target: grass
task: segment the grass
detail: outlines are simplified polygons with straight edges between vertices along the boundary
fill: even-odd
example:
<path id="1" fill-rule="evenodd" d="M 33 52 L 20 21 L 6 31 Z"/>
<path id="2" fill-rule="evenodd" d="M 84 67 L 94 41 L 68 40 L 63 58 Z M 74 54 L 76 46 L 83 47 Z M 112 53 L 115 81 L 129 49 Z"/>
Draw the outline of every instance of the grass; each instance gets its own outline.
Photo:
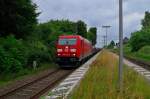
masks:
<path id="1" fill-rule="evenodd" d="M 42 65 L 38 68 L 34 70 L 35 69 L 28 69 L 18 72 L 20 73 L 14 74 L 16 73 L 12 74 L 6 74 L 0 75 L 0 87 L 5 86 L 8 84 L 15 82 L 14 81 L 22 79 L 26 77 L 27 76 L 35 75 L 40 72 L 46 70 L 46 69 L 55 68 L 57 67 L 56 64 L 52 63 L 51 64 L 49 63 L 42 63 L 44 64 L 40 64 Z"/>
<path id="2" fill-rule="evenodd" d="M 123 92 L 121 93 L 119 93 L 117 89 L 118 73 L 118 61 L 117 57 L 113 54 L 105 50 L 103 50 L 101 54 L 93 63 L 90 68 L 85 77 L 71 95 L 70 99 L 150 99 L 150 86 L 148 82 L 140 75 L 136 72 L 126 66 L 124 66 L 124 72 L 123 79 L 124 77 L 123 86 Z"/>
<path id="3" fill-rule="evenodd" d="M 129 57 L 139 60 L 146 62 L 150 62 L 150 50 L 149 52 L 150 49 L 146 48 L 146 46 L 140 49 L 139 51 L 135 52 L 131 52 L 131 48 L 129 46 L 125 45 L 124 48 L 124 54 Z M 149 48 L 150 48 L 150 47 L 149 46 Z"/>

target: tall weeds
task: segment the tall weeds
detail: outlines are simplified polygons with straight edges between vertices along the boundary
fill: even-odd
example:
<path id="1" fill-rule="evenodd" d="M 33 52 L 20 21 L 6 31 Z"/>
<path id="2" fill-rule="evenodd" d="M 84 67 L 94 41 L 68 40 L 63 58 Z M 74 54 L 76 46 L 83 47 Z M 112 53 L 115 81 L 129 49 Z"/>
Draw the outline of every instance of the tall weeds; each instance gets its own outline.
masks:
<path id="1" fill-rule="evenodd" d="M 117 89 L 118 71 L 118 59 L 115 55 L 110 52 L 106 51 L 108 50 L 103 50 L 96 60 L 93 63 L 90 68 L 85 77 L 81 82 L 80 84 L 75 90 L 70 98 L 73 99 L 150 99 L 150 87 L 148 83 L 149 82 L 146 82 L 144 78 L 132 70 L 125 66 L 124 67 L 124 79 L 123 93 L 119 93 Z"/>

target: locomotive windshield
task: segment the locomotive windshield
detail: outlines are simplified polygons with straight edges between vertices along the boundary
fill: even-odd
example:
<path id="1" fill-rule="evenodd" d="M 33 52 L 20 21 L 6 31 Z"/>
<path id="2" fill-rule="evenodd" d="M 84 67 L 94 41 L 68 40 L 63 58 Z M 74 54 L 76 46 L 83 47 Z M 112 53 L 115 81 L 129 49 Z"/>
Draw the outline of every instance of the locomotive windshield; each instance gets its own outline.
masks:
<path id="1" fill-rule="evenodd" d="M 75 45 L 76 43 L 76 39 L 74 38 L 70 39 L 59 39 L 58 43 L 60 44 L 58 45 Z"/>

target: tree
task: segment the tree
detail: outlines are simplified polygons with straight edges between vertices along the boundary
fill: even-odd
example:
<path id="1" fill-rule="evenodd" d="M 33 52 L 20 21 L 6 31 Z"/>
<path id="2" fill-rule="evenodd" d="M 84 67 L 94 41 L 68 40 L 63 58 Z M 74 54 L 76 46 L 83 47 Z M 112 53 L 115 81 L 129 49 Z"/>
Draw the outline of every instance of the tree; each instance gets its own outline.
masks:
<path id="1" fill-rule="evenodd" d="M 142 19 L 142 23 L 143 29 L 150 28 L 150 12 L 146 11 L 145 14 L 145 16 L 143 20 Z"/>
<path id="2" fill-rule="evenodd" d="M 51 42 L 56 41 L 59 35 L 61 35 L 66 34 L 64 35 L 74 34 L 76 30 L 76 23 L 68 20 L 50 20 L 49 22 L 38 24 L 40 25 L 37 25 L 35 32 L 34 32 L 32 37 L 33 37 L 32 39 L 37 38 L 40 40 L 44 41 L 44 42 L 49 44 Z"/>
<path id="3" fill-rule="evenodd" d="M 92 42 L 92 45 L 95 45 L 96 44 L 97 36 L 97 28 L 95 27 L 91 27 L 88 32 L 87 34 L 87 38 Z"/>
<path id="4" fill-rule="evenodd" d="M 22 38 L 23 36 L 23 38 L 33 31 L 35 24 L 36 26 L 37 21 L 36 16 L 37 18 L 38 14 L 40 14 L 35 12 L 36 8 L 36 5 L 31 2 L 33 1 L 29 0 L 0 0 L 0 24 L 1 22 L 0 29 L 0 36 L 6 36 L 10 34 L 14 34 L 17 38 Z"/>
<path id="5" fill-rule="evenodd" d="M 116 43 L 112 40 L 108 46 L 108 48 L 114 48 L 115 44 Z"/>
<path id="6" fill-rule="evenodd" d="M 77 26 L 77 34 L 82 36 L 86 38 L 87 36 L 87 29 L 86 25 L 83 21 L 79 20 L 79 22 L 78 20 L 76 24 L 77 24 L 76 28 Z"/>
<path id="7" fill-rule="evenodd" d="M 142 26 L 143 26 L 141 30 L 133 33 L 132 34 L 129 42 L 132 48 L 132 51 L 137 51 L 143 47 L 147 45 L 150 45 L 150 14 L 147 10 L 145 13 L 145 16 L 143 20 L 142 21 Z"/>
<path id="8" fill-rule="evenodd" d="M 126 36 L 123 40 L 123 44 L 127 44 L 129 40 Z"/>

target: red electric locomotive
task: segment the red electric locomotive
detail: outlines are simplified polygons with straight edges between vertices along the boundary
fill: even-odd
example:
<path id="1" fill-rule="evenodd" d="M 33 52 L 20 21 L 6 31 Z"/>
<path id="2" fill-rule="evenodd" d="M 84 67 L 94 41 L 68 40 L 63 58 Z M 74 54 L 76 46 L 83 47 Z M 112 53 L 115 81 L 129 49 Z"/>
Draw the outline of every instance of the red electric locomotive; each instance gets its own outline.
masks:
<path id="1" fill-rule="evenodd" d="M 92 54 L 92 50 L 93 48 L 91 42 L 90 42 L 86 39 L 78 35 L 62 35 L 64 36 L 59 36 L 59 38 L 57 44 L 57 63 L 61 64 L 70 63 L 79 63 Z M 65 65 L 63 66 L 67 66 L 69 65 Z"/>

